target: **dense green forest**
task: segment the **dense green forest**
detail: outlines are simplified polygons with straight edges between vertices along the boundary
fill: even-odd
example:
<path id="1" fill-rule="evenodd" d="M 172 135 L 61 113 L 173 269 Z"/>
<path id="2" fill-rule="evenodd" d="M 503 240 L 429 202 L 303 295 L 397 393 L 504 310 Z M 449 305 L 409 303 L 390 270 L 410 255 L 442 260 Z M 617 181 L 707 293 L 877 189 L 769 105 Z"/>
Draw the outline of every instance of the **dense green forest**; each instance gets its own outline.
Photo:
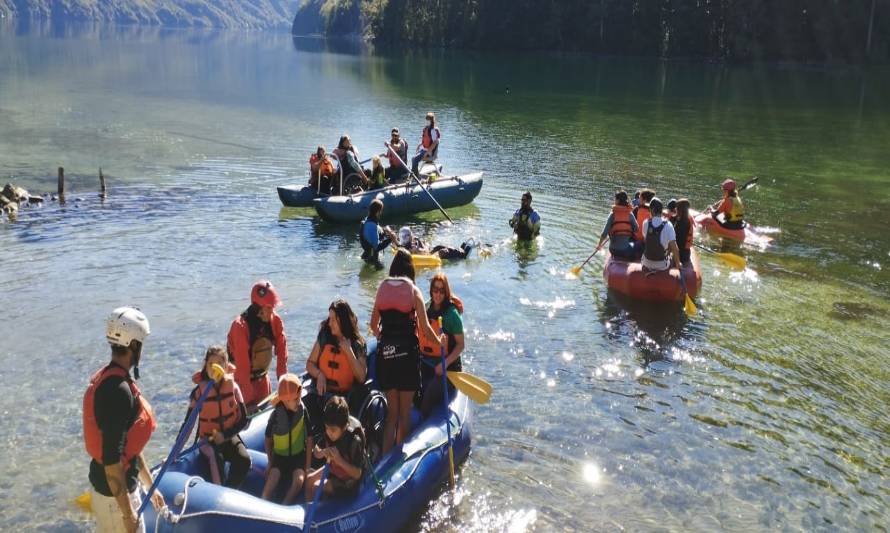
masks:
<path id="1" fill-rule="evenodd" d="M 299 0 L 0 0 L 0 18 L 49 20 L 56 22 L 79 21 L 98 21 L 122 24 L 140 24 L 173 27 L 289 28 Z"/>
<path id="2" fill-rule="evenodd" d="M 294 18 L 294 34 L 359 35 L 378 45 L 416 44 L 425 46 L 515 50 L 559 50 L 628 55 L 668 57 L 692 57 L 732 61 L 875 62 L 890 61 L 890 0 L 304 0 Z"/>

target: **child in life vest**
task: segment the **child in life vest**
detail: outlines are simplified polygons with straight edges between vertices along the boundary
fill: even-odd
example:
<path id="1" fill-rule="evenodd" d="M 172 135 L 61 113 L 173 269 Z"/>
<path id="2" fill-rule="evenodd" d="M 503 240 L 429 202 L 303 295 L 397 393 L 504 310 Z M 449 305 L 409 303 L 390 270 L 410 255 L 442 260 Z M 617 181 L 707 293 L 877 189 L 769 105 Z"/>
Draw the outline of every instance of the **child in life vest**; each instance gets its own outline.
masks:
<path id="1" fill-rule="evenodd" d="M 323 496 L 349 496 L 355 493 L 362 476 L 365 449 L 364 434 L 359 421 L 350 415 L 346 400 L 341 396 L 332 396 L 326 404 L 323 412 L 324 434 L 323 441 L 312 449 L 315 458 L 324 460 L 328 463 L 329 473 L 323 489 Z M 307 502 L 312 501 L 315 493 L 319 488 L 323 470 L 320 468 L 308 475 L 306 496 Z"/>
<path id="2" fill-rule="evenodd" d="M 229 361 L 225 348 L 217 344 L 206 350 L 203 369 L 192 377 L 196 385 L 190 395 L 190 406 L 186 415 L 186 420 L 195 407 L 198 400 L 207 387 L 212 387 L 202 406 L 198 418 L 197 437 L 207 441 L 200 448 L 201 453 L 205 456 L 209 464 L 210 476 L 213 483 L 238 488 L 247 476 L 251 463 L 246 447 L 238 434 L 249 424 L 244 401 L 240 389 L 234 379 L 235 367 Z M 212 379 L 212 368 L 215 364 L 224 369 L 225 373 L 219 381 Z M 227 460 L 230 464 L 228 479 L 224 479 L 224 464 Z"/>
<path id="3" fill-rule="evenodd" d="M 275 408 L 268 421 L 265 433 L 265 449 L 268 459 L 268 468 L 262 498 L 271 501 L 281 479 L 291 478 L 282 505 L 292 505 L 302 488 L 311 463 L 307 451 L 313 447 L 312 438 L 308 432 L 310 425 L 306 410 L 301 403 L 302 387 L 298 376 L 289 372 L 279 379 L 277 398 L 272 400 Z"/>

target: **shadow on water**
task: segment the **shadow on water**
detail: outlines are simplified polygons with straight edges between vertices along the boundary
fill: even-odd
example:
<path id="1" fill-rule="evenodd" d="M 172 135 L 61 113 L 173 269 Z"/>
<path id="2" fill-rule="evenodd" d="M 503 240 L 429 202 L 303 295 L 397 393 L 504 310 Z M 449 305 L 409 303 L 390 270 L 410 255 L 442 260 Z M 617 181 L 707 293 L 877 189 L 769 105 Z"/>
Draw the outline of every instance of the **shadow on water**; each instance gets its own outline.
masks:
<path id="1" fill-rule="evenodd" d="M 595 298 L 600 320 L 605 327 L 607 339 L 624 344 L 630 343 L 638 349 L 643 359 L 644 366 L 653 362 L 671 358 L 675 347 L 694 338 L 692 323 L 683 311 L 681 303 L 664 303 L 644 302 L 633 299 L 609 289 L 605 298 Z"/>
<path id="2" fill-rule="evenodd" d="M 347 55 L 351 55 L 355 56 L 369 53 L 371 51 L 367 44 L 360 38 L 330 37 L 295 35 L 292 38 L 294 49 L 298 51 L 321 54 L 322 53 Z"/>

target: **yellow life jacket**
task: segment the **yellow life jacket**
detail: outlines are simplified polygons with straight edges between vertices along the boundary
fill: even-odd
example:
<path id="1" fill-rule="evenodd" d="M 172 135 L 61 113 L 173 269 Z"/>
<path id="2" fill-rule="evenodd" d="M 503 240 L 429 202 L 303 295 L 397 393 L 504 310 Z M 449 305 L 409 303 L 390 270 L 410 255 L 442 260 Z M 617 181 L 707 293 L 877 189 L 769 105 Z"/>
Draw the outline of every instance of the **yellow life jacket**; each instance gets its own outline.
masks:
<path id="1" fill-rule="evenodd" d="M 739 196 L 732 196 L 728 198 L 731 202 L 731 209 L 729 213 L 726 217 L 726 222 L 741 222 L 744 217 L 744 207 L 742 202 Z"/>
<path id="2" fill-rule="evenodd" d="M 276 408 L 272 415 L 275 419 L 272 428 L 272 438 L 273 450 L 276 455 L 290 457 L 298 455 L 305 450 L 306 429 L 305 417 L 302 412 L 298 414 L 289 412 L 283 404 L 279 404 Z"/>

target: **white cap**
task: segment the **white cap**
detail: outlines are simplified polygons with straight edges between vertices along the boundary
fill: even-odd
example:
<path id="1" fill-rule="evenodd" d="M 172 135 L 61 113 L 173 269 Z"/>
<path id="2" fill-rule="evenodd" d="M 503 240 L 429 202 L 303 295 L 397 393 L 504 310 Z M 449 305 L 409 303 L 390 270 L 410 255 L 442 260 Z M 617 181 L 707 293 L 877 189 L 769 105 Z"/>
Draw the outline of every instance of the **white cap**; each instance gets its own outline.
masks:
<path id="1" fill-rule="evenodd" d="M 410 245 L 412 237 L 412 232 L 410 228 L 406 226 L 400 228 L 398 236 L 399 236 L 399 242 L 401 246 L 406 246 Z"/>
<path id="2" fill-rule="evenodd" d="M 129 347 L 132 340 L 136 340 L 141 343 L 150 333 L 150 328 L 149 323 L 145 315 L 138 309 L 131 307 L 119 307 L 113 311 L 106 321 L 106 336 L 108 343 L 114 346 Z"/>

